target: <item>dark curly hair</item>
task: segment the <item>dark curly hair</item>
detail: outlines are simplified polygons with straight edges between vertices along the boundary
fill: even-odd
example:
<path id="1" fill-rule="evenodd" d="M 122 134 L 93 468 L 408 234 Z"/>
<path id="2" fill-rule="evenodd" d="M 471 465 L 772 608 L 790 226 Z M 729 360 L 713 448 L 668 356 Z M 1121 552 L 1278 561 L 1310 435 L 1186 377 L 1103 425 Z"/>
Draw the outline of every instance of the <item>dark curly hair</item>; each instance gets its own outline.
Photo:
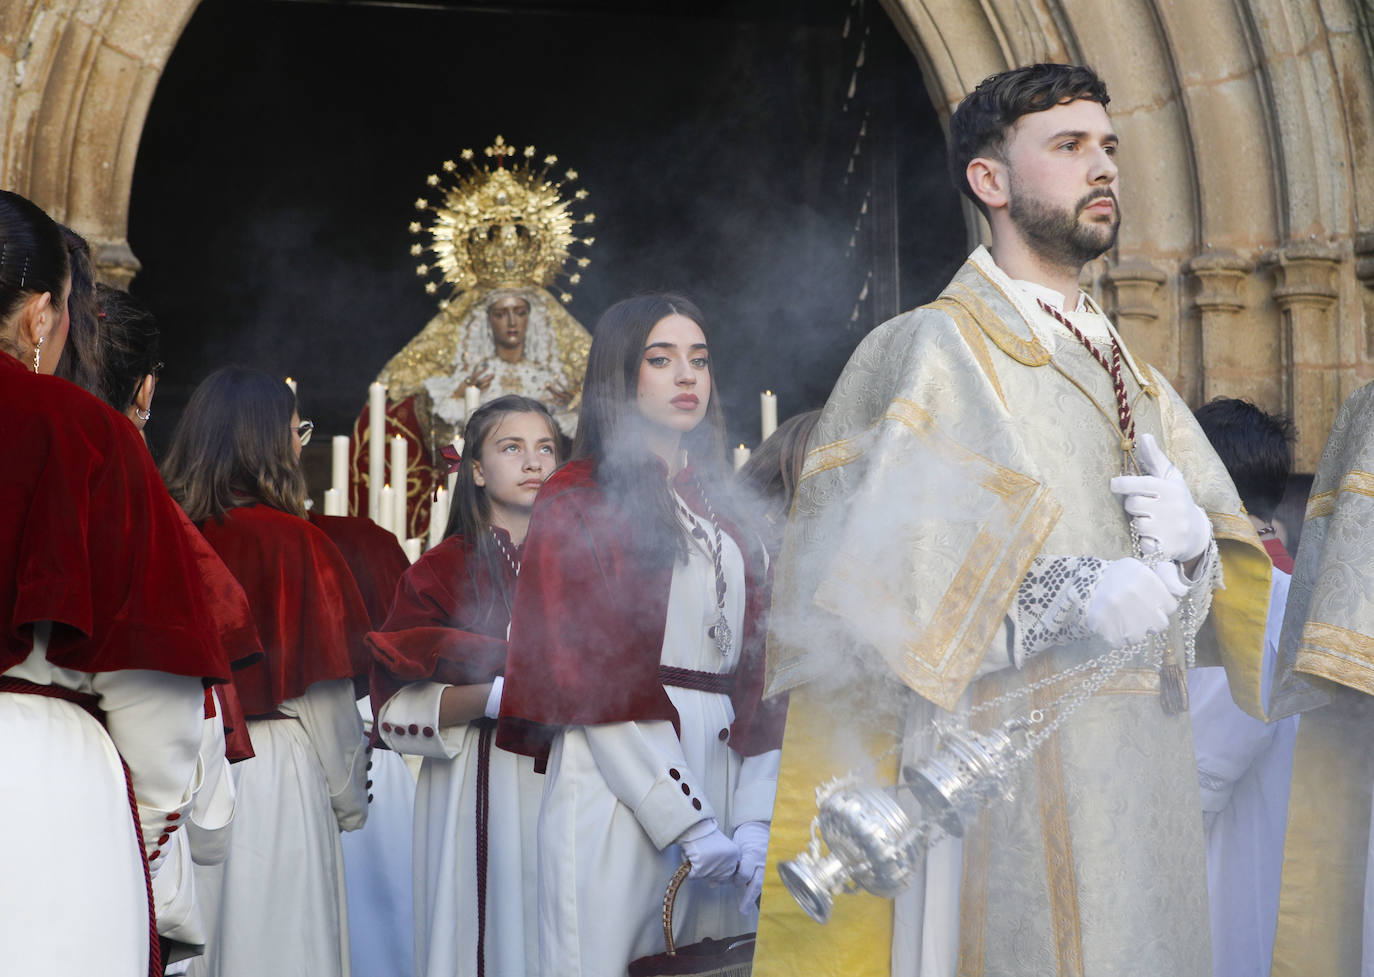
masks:
<path id="1" fill-rule="evenodd" d="M 1090 67 L 1039 62 L 989 76 L 960 102 L 951 119 L 948 158 L 949 173 L 954 186 L 964 194 L 987 216 L 987 207 L 972 191 L 966 176 L 967 164 L 980 156 L 1003 160 L 1008 131 L 1021 116 L 1047 110 L 1059 104 L 1080 100 L 1096 101 L 1105 107 L 1110 101 L 1105 84 Z"/>

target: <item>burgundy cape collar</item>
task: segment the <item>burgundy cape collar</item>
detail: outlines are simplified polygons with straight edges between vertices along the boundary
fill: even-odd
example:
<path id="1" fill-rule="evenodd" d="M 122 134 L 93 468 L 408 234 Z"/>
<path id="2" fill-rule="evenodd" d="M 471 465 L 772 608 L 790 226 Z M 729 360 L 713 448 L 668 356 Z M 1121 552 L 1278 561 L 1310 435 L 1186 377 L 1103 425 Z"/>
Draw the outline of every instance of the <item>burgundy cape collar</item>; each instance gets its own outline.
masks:
<path id="1" fill-rule="evenodd" d="M 372 702 L 374 717 L 390 697 L 404 685 L 420 681 L 435 681 L 453 686 L 486 683 L 504 672 L 509 614 L 485 567 L 473 565 L 477 547 L 455 534 L 425 553 L 403 576 L 384 627 L 366 636 L 373 655 Z M 515 569 L 502 560 L 497 562 L 500 584 L 507 594 L 514 592 L 516 579 Z M 508 533 L 496 528 L 506 545 L 512 546 Z M 518 561 L 521 550 L 512 547 Z"/>
<path id="2" fill-rule="evenodd" d="M 257 652 L 255 637 L 243 618 L 242 595 L 206 564 L 203 546 L 164 487 L 145 445 L 128 419 L 65 380 L 34 374 L 8 354 L 0 354 L 0 443 L 5 446 L 5 472 L 0 478 L 0 673 L 15 666 L 32 652 L 32 624 L 46 619 L 55 623 L 46 658 L 55 665 L 85 672 L 145 669 L 221 682 L 229 678 L 229 658 L 248 658 Z"/>
<path id="3" fill-rule="evenodd" d="M 372 628 L 380 628 L 385 620 L 401 577 L 411 565 L 395 535 L 365 517 L 331 516 L 310 512 L 309 521 L 326 534 L 339 550 L 352 573 L 367 610 Z"/>
<path id="4" fill-rule="evenodd" d="M 233 679 L 244 712 L 249 718 L 272 713 L 282 701 L 299 697 L 314 682 L 352 677 L 359 686 L 365 681 L 368 659 L 364 637 L 370 626 L 364 604 L 345 560 L 328 538 L 306 520 L 258 503 L 230 509 L 222 521 L 209 518 L 200 529 L 245 590 L 265 655 L 261 661 L 234 672 Z"/>
<path id="5" fill-rule="evenodd" d="M 668 720 L 678 727 L 678 716 L 658 677 L 673 566 L 646 566 L 623 542 L 635 528 L 609 503 L 597 483 L 593 461 L 582 459 L 562 467 L 541 488 L 531 520 L 516 596 L 496 745 L 543 760 L 553 738 L 563 727 L 629 721 Z M 731 535 L 744 555 L 746 594 L 742 648 L 732 699 L 736 718 L 731 730 L 731 747 L 746 756 L 780 747 L 786 703 L 782 698 L 761 702 L 769 579 L 760 539 L 721 519 L 721 529 Z M 689 470 L 677 475 L 673 486 L 694 511 L 706 513 Z"/>

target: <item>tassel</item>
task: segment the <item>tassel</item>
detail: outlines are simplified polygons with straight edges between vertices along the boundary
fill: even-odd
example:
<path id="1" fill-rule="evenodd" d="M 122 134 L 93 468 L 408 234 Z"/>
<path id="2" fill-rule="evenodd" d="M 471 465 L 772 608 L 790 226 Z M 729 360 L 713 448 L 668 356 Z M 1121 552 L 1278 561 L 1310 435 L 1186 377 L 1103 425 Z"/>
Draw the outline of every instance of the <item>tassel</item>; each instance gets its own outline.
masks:
<path id="1" fill-rule="evenodd" d="M 1181 666 L 1177 663 L 1172 647 L 1168 647 L 1164 654 L 1164 659 L 1160 667 L 1160 693 L 1162 710 L 1167 714 L 1173 715 L 1186 711 L 1188 707 L 1188 693 L 1185 674 Z"/>

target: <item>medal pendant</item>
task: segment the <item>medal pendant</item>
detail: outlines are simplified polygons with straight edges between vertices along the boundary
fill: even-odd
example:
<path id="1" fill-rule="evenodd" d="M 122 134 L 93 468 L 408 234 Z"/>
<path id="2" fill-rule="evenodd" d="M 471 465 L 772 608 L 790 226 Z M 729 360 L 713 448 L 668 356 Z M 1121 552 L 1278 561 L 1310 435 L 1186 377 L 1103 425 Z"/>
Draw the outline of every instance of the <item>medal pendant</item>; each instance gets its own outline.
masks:
<path id="1" fill-rule="evenodd" d="M 733 634 L 722 611 L 714 625 L 708 628 L 708 635 L 713 638 L 718 649 L 722 656 L 728 656 L 732 648 Z"/>

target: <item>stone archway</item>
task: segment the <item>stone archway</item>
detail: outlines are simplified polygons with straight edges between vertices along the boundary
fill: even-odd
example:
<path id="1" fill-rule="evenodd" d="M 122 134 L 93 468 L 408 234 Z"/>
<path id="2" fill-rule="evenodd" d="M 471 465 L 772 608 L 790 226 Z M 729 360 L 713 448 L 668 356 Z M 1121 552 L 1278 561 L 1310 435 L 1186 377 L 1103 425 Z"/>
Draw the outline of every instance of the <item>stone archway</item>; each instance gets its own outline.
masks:
<path id="1" fill-rule="evenodd" d="M 164 65 L 199 0 L 21 0 L 0 7 L 0 68 L 8 80 L 0 98 L 0 185 L 26 195 L 89 239 L 102 278 L 124 286 L 140 268 L 127 242 L 128 211 L 133 172 L 144 121 Z"/>
<path id="2" fill-rule="evenodd" d="M 931 97 L 944 116 L 974 83 L 996 70 L 1033 60 L 1080 60 L 1095 65 L 1111 83 L 1113 116 L 1130 150 L 1123 168 L 1125 224 L 1116 261 L 1099 263 L 1092 276 L 1132 341 L 1195 404 L 1216 395 L 1241 396 L 1292 414 L 1299 428 L 1298 470 L 1312 471 L 1342 397 L 1374 375 L 1374 169 L 1368 165 L 1374 134 L 1374 61 L 1356 0 L 882 0 L 920 63 Z M 130 187 L 143 123 L 164 64 L 199 0 L 20 0 L 0 10 L 0 64 L 9 78 L 0 96 L 0 184 L 29 196 L 91 239 L 103 278 L 127 284 L 139 267 L 126 241 Z M 970 211 L 970 238 L 981 233 Z"/>
<path id="3" fill-rule="evenodd" d="M 1074 60 L 1094 65 L 1110 84 L 1113 118 L 1123 136 L 1123 225 L 1118 261 L 1097 269 L 1098 284 L 1133 344 L 1195 404 L 1219 395 L 1239 396 L 1291 415 L 1298 426 L 1297 470 L 1313 471 L 1342 398 L 1374 376 L 1374 169 L 1368 165 L 1374 128 L 1374 84 L 1369 37 L 1362 29 L 1358 0 L 994 0 L 883 0 L 919 60 L 932 97 L 945 118 L 965 92 L 989 73 L 1032 60 Z"/>

